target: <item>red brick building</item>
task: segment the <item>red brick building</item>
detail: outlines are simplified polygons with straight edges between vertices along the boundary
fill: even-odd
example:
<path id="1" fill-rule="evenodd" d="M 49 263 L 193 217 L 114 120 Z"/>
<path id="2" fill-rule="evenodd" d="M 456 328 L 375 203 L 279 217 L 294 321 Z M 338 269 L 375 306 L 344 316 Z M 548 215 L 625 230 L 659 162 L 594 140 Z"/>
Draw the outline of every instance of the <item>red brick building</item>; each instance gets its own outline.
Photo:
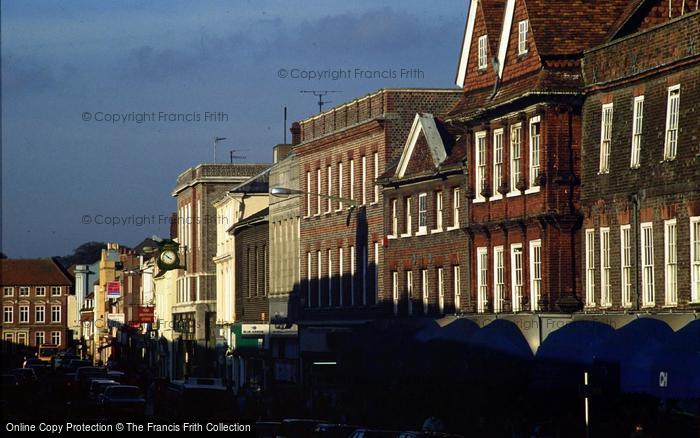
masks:
<path id="1" fill-rule="evenodd" d="M 468 291 L 472 312 L 571 311 L 580 308 L 580 301 L 575 296 L 581 284 L 578 272 L 581 216 L 579 206 L 581 143 L 581 110 L 584 98 L 581 65 L 584 49 L 603 43 L 614 22 L 628 2 L 619 0 L 605 2 L 521 0 L 471 2 L 456 80 L 465 92 L 461 101 L 445 119 L 467 131 L 468 180 L 466 189 L 469 206 L 465 224 L 470 241 L 469 255 L 471 276 Z"/>
<path id="2" fill-rule="evenodd" d="M 465 308 L 469 308 L 469 296 L 462 293 L 468 277 L 467 239 L 462 228 L 466 215 L 464 203 L 464 164 L 466 136 L 450 128 L 431 114 L 417 114 L 398 163 L 390 168 L 382 177 L 385 218 L 384 223 L 387 235 L 384 263 L 384 283 L 390 296 L 394 315 L 436 315 L 461 312 Z"/>
<path id="3" fill-rule="evenodd" d="M 392 299 L 384 285 L 382 240 L 387 234 L 385 227 L 382 190 L 376 180 L 399 156 L 417 111 L 444 112 L 455 103 L 459 96 L 458 90 L 409 89 L 385 89 L 299 122 L 299 143 L 293 148 L 299 160 L 301 190 L 305 192 L 317 193 L 323 196 L 305 195 L 301 198 L 300 250 L 301 254 L 301 296 L 302 320 L 326 320 L 370 318 L 387 312 Z M 351 210 L 348 204 L 327 196 L 354 199 L 359 205 Z"/>
<path id="4" fill-rule="evenodd" d="M 604 43 L 585 52 L 583 69 L 587 93 L 583 114 L 583 147 L 581 201 L 584 214 L 583 245 L 579 252 L 579 267 L 583 273 L 584 285 L 582 294 L 586 310 L 692 309 L 700 306 L 700 143 L 700 14 L 697 10 L 697 1 L 637 1 L 621 16 Z"/>
<path id="5" fill-rule="evenodd" d="M 54 259 L 0 259 L 0 285 L 2 292 L 3 317 L 2 322 L 2 340 L 8 343 L 36 348 L 42 344 L 57 344 L 61 348 L 68 347 L 67 326 L 68 321 L 67 296 L 72 293 L 74 281 L 73 277 Z"/>

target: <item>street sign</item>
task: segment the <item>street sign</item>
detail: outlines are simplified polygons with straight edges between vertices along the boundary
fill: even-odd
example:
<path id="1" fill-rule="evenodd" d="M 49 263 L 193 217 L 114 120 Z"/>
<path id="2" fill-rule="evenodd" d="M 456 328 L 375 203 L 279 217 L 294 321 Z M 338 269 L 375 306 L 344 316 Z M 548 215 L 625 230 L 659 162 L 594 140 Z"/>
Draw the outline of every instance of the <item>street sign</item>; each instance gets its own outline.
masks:
<path id="1" fill-rule="evenodd" d="M 121 283 L 118 281 L 111 281 L 107 282 L 106 287 L 107 298 L 120 298 L 121 296 Z"/>
<path id="2" fill-rule="evenodd" d="M 155 308 L 153 306 L 147 307 L 149 306 L 139 306 L 138 311 L 138 321 L 141 323 L 151 323 L 155 322 L 154 313 Z"/>

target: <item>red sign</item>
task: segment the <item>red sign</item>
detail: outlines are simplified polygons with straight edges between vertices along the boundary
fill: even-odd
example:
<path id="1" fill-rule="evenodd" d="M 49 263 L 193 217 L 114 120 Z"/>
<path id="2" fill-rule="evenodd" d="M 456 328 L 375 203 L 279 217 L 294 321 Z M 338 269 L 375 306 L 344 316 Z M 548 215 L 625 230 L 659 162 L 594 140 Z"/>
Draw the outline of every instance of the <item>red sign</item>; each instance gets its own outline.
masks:
<path id="1" fill-rule="evenodd" d="M 150 307 L 140 306 L 138 309 L 138 319 L 140 323 L 151 323 L 155 322 L 154 311 L 155 307 Z"/>
<path id="2" fill-rule="evenodd" d="M 118 281 L 109 281 L 106 285 L 107 298 L 120 298 L 121 296 L 121 283 Z"/>

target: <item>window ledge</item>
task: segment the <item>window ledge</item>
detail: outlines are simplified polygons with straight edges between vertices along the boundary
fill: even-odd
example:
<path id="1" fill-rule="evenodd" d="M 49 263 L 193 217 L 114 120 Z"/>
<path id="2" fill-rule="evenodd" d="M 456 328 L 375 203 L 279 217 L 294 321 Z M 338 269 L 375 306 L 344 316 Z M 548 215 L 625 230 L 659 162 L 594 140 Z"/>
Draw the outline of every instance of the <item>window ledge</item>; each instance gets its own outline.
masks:
<path id="1" fill-rule="evenodd" d="M 499 194 L 500 195 L 495 195 L 489 198 L 489 201 L 494 201 L 501 200 L 503 199 L 503 195 Z"/>
<path id="2" fill-rule="evenodd" d="M 674 308 L 678 307 L 678 303 L 673 303 L 671 304 L 665 304 L 661 307 L 664 308 Z"/>
<path id="3" fill-rule="evenodd" d="M 409 232 L 410 233 L 402 233 L 400 236 L 401 238 L 410 237 L 413 235 Z"/>
<path id="4" fill-rule="evenodd" d="M 446 231 L 452 231 L 457 230 L 461 227 L 457 226 L 450 226 L 446 228 Z"/>
<path id="5" fill-rule="evenodd" d="M 341 207 L 342 208 L 335 209 L 334 212 L 338 213 L 343 211 L 345 209 Z"/>
<path id="6" fill-rule="evenodd" d="M 635 169 L 635 170 L 640 168 L 641 167 L 638 163 L 637 165 L 632 165 L 631 164 L 630 169 Z"/>
<path id="7" fill-rule="evenodd" d="M 486 201 L 486 199 L 482 198 L 476 198 L 472 200 L 472 203 L 476 204 L 479 203 L 485 203 Z"/>
<path id="8" fill-rule="evenodd" d="M 387 235 L 387 239 L 392 240 L 396 239 L 399 237 L 396 235 Z"/>
<path id="9" fill-rule="evenodd" d="M 650 304 L 644 304 L 640 307 L 643 309 L 651 309 L 656 307 L 656 304 L 654 303 Z"/>
<path id="10" fill-rule="evenodd" d="M 605 175 L 609 174 L 609 170 L 607 171 L 599 171 L 598 170 L 597 175 Z"/>
<path id="11" fill-rule="evenodd" d="M 434 234 L 443 232 L 443 228 L 437 228 L 439 229 L 434 229 L 429 232 L 432 234 Z"/>
<path id="12" fill-rule="evenodd" d="M 525 194 L 532 194 L 540 192 L 540 186 L 533 186 L 535 187 L 528 188 L 525 192 Z"/>
<path id="13" fill-rule="evenodd" d="M 428 234 L 427 230 L 428 229 L 416 232 L 415 236 L 423 236 Z"/>
<path id="14" fill-rule="evenodd" d="M 378 205 L 379 203 L 378 201 L 374 201 L 369 204 L 371 206 Z"/>

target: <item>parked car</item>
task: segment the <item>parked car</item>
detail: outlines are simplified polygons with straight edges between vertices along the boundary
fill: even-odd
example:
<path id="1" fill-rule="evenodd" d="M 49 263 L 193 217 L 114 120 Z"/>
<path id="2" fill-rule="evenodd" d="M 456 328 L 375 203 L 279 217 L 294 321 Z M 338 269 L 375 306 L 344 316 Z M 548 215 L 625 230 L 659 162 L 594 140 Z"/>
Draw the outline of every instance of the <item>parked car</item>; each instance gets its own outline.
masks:
<path id="1" fill-rule="evenodd" d="M 108 369 L 107 374 L 108 379 L 114 380 L 118 382 L 123 384 L 126 383 L 125 380 L 125 373 L 120 371 L 109 370 Z"/>
<path id="2" fill-rule="evenodd" d="M 50 366 L 48 363 L 36 357 L 32 357 L 27 359 L 26 359 L 23 365 L 23 368 L 30 368 L 41 367 L 41 368 L 45 367 Z"/>
<path id="3" fill-rule="evenodd" d="M 191 416 L 195 418 L 215 419 L 228 418 L 233 414 L 232 410 L 235 405 L 233 395 L 223 383 L 221 379 L 209 378 L 187 378 L 189 379 L 172 381 L 166 388 L 164 397 L 155 408 L 155 415 L 162 418 L 178 419 L 184 416 Z"/>
<path id="4" fill-rule="evenodd" d="M 110 417 L 139 416 L 145 415 L 145 408 L 146 402 L 139 387 L 131 385 L 113 385 L 105 388 L 104 392 L 98 396 L 98 405 L 103 415 Z"/>
<path id="5" fill-rule="evenodd" d="M 88 367 L 93 365 L 92 361 L 83 359 L 71 359 L 68 364 L 67 369 L 70 372 L 75 372 L 78 368 L 83 367 Z"/>
<path id="6" fill-rule="evenodd" d="M 76 370 L 75 377 L 73 383 L 73 388 L 80 395 L 86 396 L 88 391 L 91 380 L 96 379 L 107 379 L 108 377 L 106 368 L 102 367 L 94 367 L 91 366 L 87 367 L 81 367 Z"/>
<path id="7" fill-rule="evenodd" d="M 11 373 L 17 377 L 19 384 L 24 385 L 32 385 L 38 382 L 38 378 L 36 373 L 33 368 L 19 368 L 11 370 Z"/>
<path id="8" fill-rule="evenodd" d="M 80 360 L 80 357 L 76 355 L 64 353 L 64 354 L 59 353 L 54 359 L 54 369 L 59 370 L 68 370 L 70 367 L 71 361 L 76 360 Z"/>
<path id="9" fill-rule="evenodd" d="M 105 389 L 110 386 L 119 385 L 120 383 L 114 380 L 108 379 L 103 379 L 97 378 L 91 380 L 88 393 L 88 398 L 96 402 L 101 394 L 104 393 Z"/>

